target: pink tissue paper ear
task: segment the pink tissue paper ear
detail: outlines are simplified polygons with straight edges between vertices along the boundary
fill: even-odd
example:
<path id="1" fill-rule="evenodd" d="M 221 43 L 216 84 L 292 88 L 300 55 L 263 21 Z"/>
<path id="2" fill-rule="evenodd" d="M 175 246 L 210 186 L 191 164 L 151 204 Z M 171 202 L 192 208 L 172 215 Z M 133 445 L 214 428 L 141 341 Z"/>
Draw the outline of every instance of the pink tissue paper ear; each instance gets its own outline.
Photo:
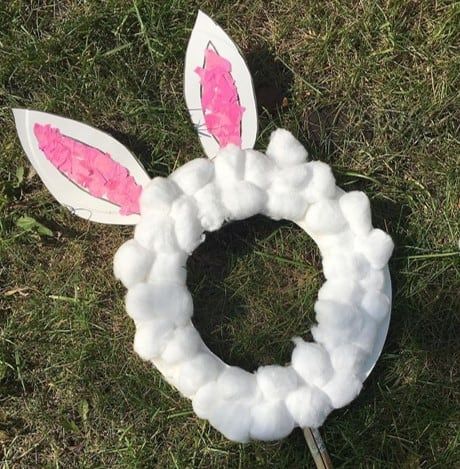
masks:
<path id="1" fill-rule="evenodd" d="M 230 62 L 218 54 L 212 47 L 212 45 L 209 45 L 205 51 L 205 58 L 204 67 L 196 67 L 195 72 L 200 76 L 201 82 L 201 103 L 205 122 L 207 130 L 217 141 L 221 149 L 231 143 L 241 148 L 241 121 L 245 108 L 241 106 L 237 89 L 233 78 L 231 74 L 232 67 Z"/>
<path id="2" fill-rule="evenodd" d="M 54 166 L 71 181 L 79 186 L 95 197 L 104 199 L 120 207 L 120 214 L 125 215 L 136 214 L 140 213 L 139 206 L 139 199 L 142 189 L 136 182 L 134 178 L 125 167 L 113 160 L 110 155 L 67 136 L 61 134 L 59 130 L 48 124 L 44 125 L 36 123 L 33 129 L 40 149 Z"/>

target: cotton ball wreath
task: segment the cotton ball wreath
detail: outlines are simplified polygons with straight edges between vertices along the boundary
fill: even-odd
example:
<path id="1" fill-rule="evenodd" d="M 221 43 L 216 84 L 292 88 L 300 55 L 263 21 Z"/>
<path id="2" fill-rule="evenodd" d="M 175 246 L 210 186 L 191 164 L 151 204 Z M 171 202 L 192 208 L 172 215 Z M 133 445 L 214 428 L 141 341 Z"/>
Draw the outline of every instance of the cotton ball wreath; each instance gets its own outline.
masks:
<path id="1" fill-rule="evenodd" d="M 145 281 L 151 267 L 154 257 L 152 253 L 138 244 L 135 240 L 129 240 L 118 249 L 114 257 L 114 276 L 118 279 L 128 288 L 137 283 Z"/>
<path id="2" fill-rule="evenodd" d="M 307 160 L 308 154 L 305 148 L 301 144 L 289 131 L 282 129 L 278 129 L 273 131 L 270 137 L 270 141 L 266 151 L 267 156 L 273 159 L 278 167 L 282 168 L 289 166 L 299 165 Z"/>
<path id="3" fill-rule="evenodd" d="M 192 195 L 195 193 L 213 179 L 214 173 L 214 166 L 210 160 L 206 158 L 198 158 L 186 163 L 175 171 L 169 176 L 185 194 Z"/>
<path id="4" fill-rule="evenodd" d="M 246 442 L 250 439 L 273 440 L 287 436 L 295 426 L 319 427 L 330 411 L 348 404 L 359 392 L 372 364 L 372 358 L 379 345 L 381 327 L 388 324 L 390 305 L 389 283 L 386 263 L 393 248 L 392 240 L 384 232 L 372 228 L 369 201 L 361 192 L 345 193 L 337 187 L 329 166 L 320 162 L 306 162 L 306 152 L 289 132 L 277 131 L 272 137 L 267 155 L 229 145 L 211 161 L 197 160 L 176 171 L 169 179 L 160 178 L 151 186 L 133 240 L 120 248 L 114 263 L 115 274 L 128 286 L 126 309 L 136 323 L 135 350 L 142 358 L 152 361 L 181 393 L 192 400 L 193 410 L 232 441 Z M 245 219 L 258 213 L 266 214 L 272 218 L 293 220 L 315 239 L 323 258 L 323 271 L 327 280 L 319 290 L 315 310 L 317 323 L 311 330 L 315 344 L 295 337 L 290 366 L 275 365 L 263 366 L 253 373 L 227 365 L 207 349 L 190 320 L 193 313 L 193 302 L 186 285 L 186 264 L 188 255 L 202 242 L 205 231 L 215 231 L 228 221 Z"/>

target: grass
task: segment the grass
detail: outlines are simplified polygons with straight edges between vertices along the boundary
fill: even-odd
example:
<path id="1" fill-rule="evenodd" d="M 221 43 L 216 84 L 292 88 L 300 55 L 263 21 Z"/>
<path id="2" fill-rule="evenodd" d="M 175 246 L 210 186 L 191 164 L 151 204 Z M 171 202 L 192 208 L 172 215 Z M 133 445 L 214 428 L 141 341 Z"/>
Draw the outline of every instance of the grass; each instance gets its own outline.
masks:
<path id="1" fill-rule="evenodd" d="M 281 442 L 238 445 L 229 442 L 193 414 L 190 403 L 178 395 L 155 370 L 132 353 L 133 326 L 123 310 L 124 289 L 112 278 L 111 257 L 118 246 L 132 235 L 132 228 L 90 224 L 74 217 L 56 203 L 30 169 L 17 138 L 10 108 L 25 107 L 62 114 L 110 132 L 142 160 L 150 175 L 168 175 L 176 166 L 202 154 L 182 97 L 183 56 L 198 6 L 194 1 L 32 1 L 12 0 L 0 4 L 0 415 L 0 457 L 3 467 L 312 467 L 313 463 L 299 429 Z M 261 108 L 259 148 L 265 148 L 270 131 L 279 126 L 292 130 L 308 147 L 313 158 L 331 164 L 342 188 L 365 190 L 372 200 L 375 225 L 385 228 L 395 239 L 396 250 L 390 265 L 394 289 L 392 320 L 384 352 L 358 400 L 331 415 L 321 431 L 336 467 L 450 468 L 460 466 L 459 343 L 460 313 L 460 148 L 459 141 L 460 3 L 448 1 L 273 1 L 251 0 L 224 4 L 210 0 L 199 5 L 223 26 L 241 47 L 253 74 Z M 256 365 L 288 361 L 292 335 L 307 335 L 312 322 L 312 306 L 321 281 L 320 259 L 314 244 L 293 225 L 256 218 L 213 233 L 190 259 L 189 281 L 196 303 L 196 323 L 211 348 L 227 361 L 253 370 Z M 20 221 L 26 215 L 37 223 Z"/>

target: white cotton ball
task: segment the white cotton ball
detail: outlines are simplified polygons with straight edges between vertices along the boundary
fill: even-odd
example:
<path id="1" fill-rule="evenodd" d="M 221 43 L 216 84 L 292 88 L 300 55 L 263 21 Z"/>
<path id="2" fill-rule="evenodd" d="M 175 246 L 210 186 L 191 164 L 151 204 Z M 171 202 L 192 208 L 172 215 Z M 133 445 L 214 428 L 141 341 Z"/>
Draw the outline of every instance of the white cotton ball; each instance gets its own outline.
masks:
<path id="1" fill-rule="evenodd" d="M 363 236 L 368 234 L 372 228 L 371 219 L 371 211 L 369 199 L 363 192 L 357 191 L 353 191 L 343 195 L 339 200 L 340 207 L 345 218 L 348 222 L 352 231 L 355 233 Z"/>
<path id="2" fill-rule="evenodd" d="M 197 203 L 199 220 L 202 226 L 205 231 L 214 231 L 220 228 L 225 220 L 230 217 L 230 213 L 224 206 L 221 200 L 220 192 L 215 183 L 210 183 L 194 194 Z"/>
<path id="3" fill-rule="evenodd" d="M 221 149 L 213 160 L 215 171 L 215 178 L 219 186 L 226 185 L 244 178 L 244 174 L 246 157 L 244 151 L 234 145 L 227 145 L 225 148 Z"/>
<path id="4" fill-rule="evenodd" d="M 232 441 L 243 443 L 249 441 L 249 434 L 251 422 L 251 418 L 250 407 L 246 404 L 239 402 L 225 402 L 218 405 L 214 406 L 210 414 L 209 420 L 210 424 L 220 431 L 226 438 Z"/>
<path id="5" fill-rule="evenodd" d="M 204 241 L 204 237 L 202 227 L 199 219 L 198 218 L 198 210 L 194 202 L 194 199 L 189 197 L 183 197 L 174 203 L 171 210 L 171 217 L 173 218 L 175 225 L 175 233 L 178 244 L 181 249 L 189 254 L 191 254 L 196 247 Z"/>
<path id="6" fill-rule="evenodd" d="M 351 339 L 352 343 L 356 345 L 362 349 L 366 352 L 370 353 L 373 349 L 376 341 L 377 333 L 377 322 L 371 317 L 364 314 L 361 314 L 362 323 L 359 331 L 353 335 Z"/>
<path id="7" fill-rule="evenodd" d="M 215 356 L 209 352 L 203 352 L 182 364 L 179 373 L 177 387 L 180 392 L 187 397 L 194 395 L 201 387 L 212 381 L 215 381 L 223 370 L 224 364 Z"/>
<path id="8" fill-rule="evenodd" d="M 197 353 L 202 343 L 201 337 L 193 326 L 194 325 L 188 325 L 188 326 L 177 328 L 165 348 L 161 356 L 163 361 L 168 364 L 175 364 L 179 362 L 182 362 L 191 358 Z"/>
<path id="9" fill-rule="evenodd" d="M 285 219 L 294 221 L 303 219 L 308 207 L 306 200 L 299 192 L 294 191 L 280 192 L 276 192 L 271 189 L 267 192 L 268 198 L 266 204 L 265 213 L 271 218 L 275 220 Z"/>
<path id="10" fill-rule="evenodd" d="M 304 189 L 311 176 L 308 164 L 300 164 L 302 165 L 293 166 L 281 169 L 275 173 L 270 190 L 281 192 L 286 192 Z"/>
<path id="11" fill-rule="evenodd" d="M 272 401 L 270 402 L 262 403 L 257 405 L 252 408 L 251 413 L 252 420 L 251 421 L 250 434 L 251 438 L 258 440 L 267 441 L 277 440 L 285 437 L 290 434 L 294 427 L 294 422 L 283 401 Z"/>
<path id="12" fill-rule="evenodd" d="M 308 155 L 307 151 L 297 139 L 288 131 L 284 129 L 278 129 L 271 133 L 269 144 L 266 151 L 267 156 L 273 159 L 279 168 L 303 164 L 307 159 Z"/>
<path id="13" fill-rule="evenodd" d="M 346 326 L 355 322 L 360 325 L 362 316 L 354 305 L 350 304 L 340 303 L 336 301 L 328 300 L 317 300 L 314 306 L 318 323 L 323 324 L 327 324 L 341 326 Z"/>
<path id="14" fill-rule="evenodd" d="M 219 392 L 215 381 L 211 381 L 206 384 L 200 387 L 192 398 L 192 406 L 195 413 L 199 418 L 205 419 L 209 419 L 212 412 L 214 408 L 222 402 L 220 398 Z"/>
<path id="15" fill-rule="evenodd" d="M 274 172 L 275 166 L 272 160 L 262 153 L 251 149 L 245 150 L 246 156 L 246 162 L 244 174 L 244 179 L 262 189 L 266 189 L 270 185 Z"/>
<path id="16" fill-rule="evenodd" d="M 335 179 L 332 173 L 330 166 L 323 162 L 319 161 L 313 161 L 315 162 L 306 163 L 311 174 L 311 177 L 308 182 L 304 192 L 308 202 L 313 203 L 325 198 L 333 198 L 336 193 Z"/>
<path id="17" fill-rule="evenodd" d="M 266 200 L 266 193 L 253 184 L 245 181 L 242 181 L 235 184 L 226 186 L 222 188 L 222 202 L 230 214 L 231 220 L 240 220 L 245 219 L 262 212 L 264 208 Z"/>
<path id="18" fill-rule="evenodd" d="M 157 252 L 170 252 L 179 250 L 175 234 L 173 220 L 170 216 L 158 214 L 155 213 L 142 217 L 140 222 L 136 226 L 134 234 L 134 237 L 137 242 L 147 249 L 156 251 Z"/>
<path id="19" fill-rule="evenodd" d="M 180 167 L 169 176 L 180 188 L 185 194 L 191 195 L 206 185 L 214 176 L 214 165 L 208 158 L 198 158 L 184 164 L 184 165 Z"/>
<path id="20" fill-rule="evenodd" d="M 333 368 L 339 373 L 349 373 L 361 377 L 366 372 L 365 367 L 368 356 L 361 348 L 353 344 L 344 344 L 332 350 L 330 355 Z"/>
<path id="21" fill-rule="evenodd" d="M 378 269 L 382 269 L 388 262 L 392 254 L 394 248 L 394 244 L 390 236 L 380 229 L 373 229 L 369 235 L 361 241 L 361 250 L 370 263 L 373 268 Z"/>
<path id="22" fill-rule="evenodd" d="M 142 322 L 138 322 L 133 345 L 135 352 L 144 360 L 152 360 L 159 356 L 165 347 L 174 331 L 174 325 L 172 321 L 163 319 Z"/>
<path id="23" fill-rule="evenodd" d="M 226 399 L 232 399 L 244 397 L 254 396 L 256 392 L 256 380 L 255 375 L 235 366 L 227 367 L 220 376 L 217 382 L 218 390 L 219 395 Z"/>
<path id="24" fill-rule="evenodd" d="M 359 283 L 363 289 L 368 290 L 375 290 L 380 291 L 383 289 L 385 282 L 385 276 L 383 271 L 381 270 L 369 269 L 368 273 L 359 281 Z"/>
<path id="25" fill-rule="evenodd" d="M 379 322 L 383 320 L 388 314 L 390 310 L 390 301 L 388 297 L 382 293 L 375 291 L 367 291 L 364 296 L 361 302 L 361 306 L 364 311 L 372 317 L 375 321 Z"/>
<path id="26" fill-rule="evenodd" d="M 340 277 L 342 278 L 334 278 L 325 282 L 320 289 L 318 293 L 318 300 L 329 300 L 338 301 L 341 303 L 354 304 L 358 304 L 363 295 L 363 291 L 358 282 L 352 278 Z"/>
<path id="27" fill-rule="evenodd" d="M 304 381 L 313 384 L 317 386 L 321 386 L 331 378 L 333 372 L 328 352 L 320 344 L 305 342 L 301 339 L 295 339 L 294 341 L 296 345 L 292 353 L 291 363 L 293 368 Z"/>
<path id="28" fill-rule="evenodd" d="M 304 428 L 318 428 L 323 424 L 325 419 L 332 409 L 332 405 L 328 396 L 318 388 L 315 386 L 304 386 L 289 394 L 289 395 L 286 399 L 286 406 L 292 417 L 299 427 Z"/>
<path id="29" fill-rule="evenodd" d="M 323 199 L 311 205 L 306 214 L 304 224 L 308 231 L 317 234 L 328 234 L 340 232 L 345 227 L 346 223 L 341 211 L 338 202 L 335 200 Z"/>
<path id="30" fill-rule="evenodd" d="M 265 399 L 272 400 L 284 399 L 288 393 L 295 389 L 297 385 L 297 375 L 291 367 L 285 367 L 277 365 L 271 365 L 269 366 L 262 366 L 258 368 L 256 375 L 257 383 Z"/>
<path id="31" fill-rule="evenodd" d="M 152 264 L 154 257 L 153 253 L 143 247 L 134 240 L 129 240 L 122 245 L 117 251 L 114 257 L 114 276 L 118 279 L 128 288 L 137 283 L 145 281 Z"/>
<path id="32" fill-rule="evenodd" d="M 179 187 L 174 182 L 167 178 L 159 177 L 154 177 L 143 189 L 140 198 L 140 208 L 142 214 L 153 213 L 168 214 L 172 204 L 181 194 Z"/>
<path id="33" fill-rule="evenodd" d="M 142 321 L 161 316 L 162 318 L 169 319 L 179 325 L 185 324 L 192 315 L 193 311 L 193 302 L 190 293 L 186 287 L 178 284 L 160 283 L 156 284 L 144 283 L 140 283 L 129 289 L 126 298 L 126 308 L 129 315 L 136 321 Z"/>
<path id="34" fill-rule="evenodd" d="M 340 408 L 348 404 L 358 395 L 362 388 L 362 382 L 354 376 L 346 372 L 344 373 L 336 373 L 334 376 L 322 389 L 329 397 L 334 408 Z"/>
<path id="35" fill-rule="evenodd" d="M 162 283 L 160 282 L 169 283 L 176 283 L 184 285 L 186 281 L 187 269 L 186 271 L 187 253 L 180 251 L 176 252 L 166 253 L 158 253 L 155 258 L 152 267 L 148 276 L 148 281 L 152 283 Z"/>
<path id="36" fill-rule="evenodd" d="M 369 273 L 370 267 L 369 263 L 365 257 L 360 253 L 348 252 L 343 252 L 336 250 L 335 252 L 331 251 L 324 254 L 322 261 L 324 275 L 328 280 L 342 278 L 346 278 L 358 280 L 364 278 Z"/>

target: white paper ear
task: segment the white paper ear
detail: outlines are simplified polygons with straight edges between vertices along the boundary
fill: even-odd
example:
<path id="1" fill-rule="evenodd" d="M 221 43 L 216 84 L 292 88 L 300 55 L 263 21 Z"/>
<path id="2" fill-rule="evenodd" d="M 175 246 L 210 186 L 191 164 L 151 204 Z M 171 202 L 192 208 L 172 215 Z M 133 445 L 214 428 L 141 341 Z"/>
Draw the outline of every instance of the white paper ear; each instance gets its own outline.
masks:
<path id="1" fill-rule="evenodd" d="M 243 58 L 236 46 L 227 34 L 203 12 L 199 11 L 187 48 L 185 64 L 184 91 L 186 102 L 193 122 L 197 129 L 201 143 L 208 157 L 213 158 L 217 153 L 219 149 L 231 143 L 235 144 L 244 149 L 253 148 L 257 134 L 257 112 L 255 95 L 251 75 Z"/>
<path id="2" fill-rule="evenodd" d="M 73 120 L 42 112 L 22 109 L 13 109 L 18 134 L 22 145 L 31 163 L 48 189 L 57 200 L 78 216 L 88 220 L 111 224 L 129 225 L 138 223 L 140 218 L 138 200 L 143 187 L 150 179 L 140 164 L 123 145 L 109 135 L 90 126 Z"/>

